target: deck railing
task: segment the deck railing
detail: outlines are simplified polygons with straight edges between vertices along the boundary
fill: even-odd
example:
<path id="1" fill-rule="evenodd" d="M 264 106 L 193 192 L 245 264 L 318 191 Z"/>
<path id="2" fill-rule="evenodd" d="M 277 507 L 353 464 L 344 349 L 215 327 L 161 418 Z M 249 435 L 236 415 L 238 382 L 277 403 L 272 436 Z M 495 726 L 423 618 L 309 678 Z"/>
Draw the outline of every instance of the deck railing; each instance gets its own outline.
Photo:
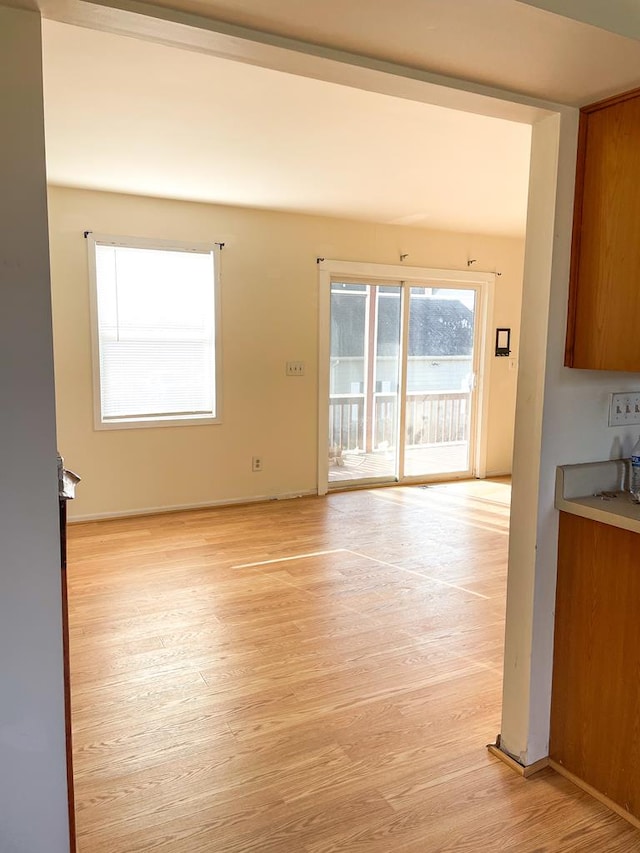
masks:
<path id="1" fill-rule="evenodd" d="M 375 393 L 374 399 L 373 430 L 365 421 L 365 394 L 331 395 L 330 400 L 329 433 L 329 447 L 340 448 L 343 452 L 370 451 L 386 445 L 392 446 L 396 443 L 397 395 L 388 393 Z M 464 441 L 468 438 L 470 393 L 461 391 L 407 393 L 405 422 L 406 430 L 405 441 L 407 448 Z"/>

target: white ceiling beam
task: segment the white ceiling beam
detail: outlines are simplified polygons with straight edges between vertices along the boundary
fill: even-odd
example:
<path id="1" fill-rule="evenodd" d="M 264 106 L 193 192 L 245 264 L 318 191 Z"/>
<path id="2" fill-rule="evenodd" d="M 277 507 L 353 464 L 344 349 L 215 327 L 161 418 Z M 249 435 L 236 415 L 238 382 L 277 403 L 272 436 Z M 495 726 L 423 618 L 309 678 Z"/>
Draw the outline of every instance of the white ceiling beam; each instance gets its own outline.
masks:
<path id="1" fill-rule="evenodd" d="M 135 0 L 38 0 L 43 17 L 65 23 L 148 40 L 174 47 L 206 53 L 223 58 L 411 100 L 528 124 L 533 124 L 550 113 L 561 109 L 560 105 L 472 82 L 273 34 Z"/>

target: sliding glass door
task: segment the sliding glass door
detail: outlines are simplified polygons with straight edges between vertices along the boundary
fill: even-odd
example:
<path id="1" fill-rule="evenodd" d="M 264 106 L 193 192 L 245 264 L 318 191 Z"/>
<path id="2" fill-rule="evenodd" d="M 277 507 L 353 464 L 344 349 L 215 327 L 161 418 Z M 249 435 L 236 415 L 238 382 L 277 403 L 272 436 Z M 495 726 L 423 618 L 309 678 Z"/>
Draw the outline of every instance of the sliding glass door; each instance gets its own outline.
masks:
<path id="1" fill-rule="evenodd" d="M 470 443 L 476 372 L 474 355 L 476 303 L 476 291 L 438 287 L 411 287 L 409 297 L 409 322 L 406 360 L 407 378 L 405 408 L 404 477 L 419 477 L 465 472 L 471 470 Z"/>
<path id="2" fill-rule="evenodd" d="M 332 279 L 330 297 L 328 485 L 331 489 L 346 485 L 471 475 L 476 402 L 476 391 L 479 288 L 440 285 L 437 281 L 431 286 L 416 286 L 411 282 L 380 283 Z"/>
<path id="3" fill-rule="evenodd" d="M 401 313 L 401 299 L 402 289 L 400 285 L 377 285 L 359 282 L 331 282 L 330 329 L 329 404 L 329 484 L 366 480 L 374 482 L 397 481 L 399 477 L 399 420 Z"/>

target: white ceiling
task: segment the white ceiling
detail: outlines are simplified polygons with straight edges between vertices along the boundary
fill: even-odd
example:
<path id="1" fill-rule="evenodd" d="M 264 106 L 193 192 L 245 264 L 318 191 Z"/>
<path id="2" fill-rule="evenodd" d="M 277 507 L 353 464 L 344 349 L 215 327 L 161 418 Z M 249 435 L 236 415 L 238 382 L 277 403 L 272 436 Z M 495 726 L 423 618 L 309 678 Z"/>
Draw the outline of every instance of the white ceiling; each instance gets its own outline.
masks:
<path id="1" fill-rule="evenodd" d="M 637 0 L 582 0 L 578 3 L 574 0 L 519 0 L 519 1 L 580 21 L 635 39 L 640 38 L 640 5 Z"/>
<path id="2" fill-rule="evenodd" d="M 529 142 L 529 126 L 415 102 L 407 87 L 404 99 L 327 82 L 259 67 L 260 53 L 240 47 L 241 63 L 213 55 L 50 21 L 44 21 L 44 68 L 48 171 L 52 183 L 126 192 L 487 233 L 520 234 L 524 231 Z M 170 18 L 189 12 L 230 24 L 481 83 L 564 104 L 579 105 L 640 85 L 640 42 L 548 11 L 575 8 L 569 0 L 352 0 L 200 0 L 155 0 L 155 4 L 171 7 Z M 113 10 L 128 8 L 129 0 L 108 0 L 112 12 L 82 0 L 38 0 L 47 17 L 68 21 L 76 15 L 101 29 L 113 29 Z M 623 30 L 631 0 L 613 0 L 605 7 L 614 18 L 612 29 Z M 601 0 L 583 0 L 583 18 L 605 25 Z"/>
<path id="3" fill-rule="evenodd" d="M 130 193 L 348 217 L 365 220 L 462 231 L 518 235 L 524 233 L 530 139 L 530 126 L 351 88 L 116 35 L 44 21 L 45 110 L 48 172 L 50 183 Z"/>

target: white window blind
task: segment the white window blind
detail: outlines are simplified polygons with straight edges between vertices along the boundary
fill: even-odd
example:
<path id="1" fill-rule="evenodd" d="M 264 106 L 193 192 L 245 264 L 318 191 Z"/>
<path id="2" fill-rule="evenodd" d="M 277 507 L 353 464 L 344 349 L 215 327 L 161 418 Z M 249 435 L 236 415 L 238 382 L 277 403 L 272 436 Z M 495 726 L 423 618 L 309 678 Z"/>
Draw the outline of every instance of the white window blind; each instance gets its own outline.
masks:
<path id="1" fill-rule="evenodd" d="M 113 244 L 95 240 L 95 272 L 101 420 L 103 424 L 123 422 L 216 418 L 216 313 L 214 251 Z"/>

